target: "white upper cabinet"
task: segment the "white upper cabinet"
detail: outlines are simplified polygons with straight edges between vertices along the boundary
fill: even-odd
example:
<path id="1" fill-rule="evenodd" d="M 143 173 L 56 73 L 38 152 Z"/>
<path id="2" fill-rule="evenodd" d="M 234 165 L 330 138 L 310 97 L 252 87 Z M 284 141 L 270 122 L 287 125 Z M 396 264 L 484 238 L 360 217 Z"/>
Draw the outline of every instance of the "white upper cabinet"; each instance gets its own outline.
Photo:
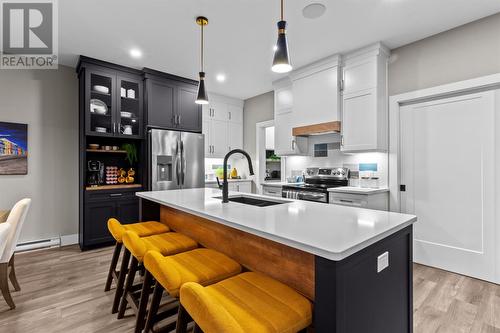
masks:
<path id="1" fill-rule="evenodd" d="M 321 124 L 340 120 L 339 103 L 339 83 L 340 79 L 339 70 L 339 56 L 333 56 L 307 66 L 293 72 L 290 76 L 293 82 L 293 127 L 297 127 Z"/>
<path id="2" fill-rule="evenodd" d="M 387 74 L 389 50 L 380 44 L 372 46 L 345 56 L 342 71 L 342 77 L 343 81 L 341 123 L 342 132 L 341 147 L 342 151 L 350 152 L 367 151 L 386 151 L 388 147 L 388 107 Z"/>
<path id="3" fill-rule="evenodd" d="M 233 99 L 222 96 L 215 96 L 211 95 L 211 100 L 209 105 L 203 105 L 203 134 L 205 134 L 205 157 L 210 158 L 222 158 L 232 149 L 243 149 L 243 101 Z"/>
<path id="4" fill-rule="evenodd" d="M 293 95 L 291 85 L 287 85 L 287 86 L 276 89 L 274 94 L 275 96 L 275 113 L 279 114 L 283 113 L 290 112 L 292 111 L 293 103 Z"/>
<path id="5" fill-rule="evenodd" d="M 274 147 L 275 154 L 279 156 L 296 155 L 303 155 L 307 154 L 308 150 L 308 141 L 307 137 L 296 137 L 292 135 L 292 119 L 293 115 L 292 111 L 287 113 L 279 114 L 275 114 L 275 136 Z"/>
<path id="6" fill-rule="evenodd" d="M 343 93 L 346 94 L 353 93 L 377 87 L 377 59 L 374 55 L 367 58 L 356 59 L 356 58 L 345 60 L 345 63 L 343 67 L 342 74 L 344 82 Z"/>
<path id="7" fill-rule="evenodd" d="M 275 102 L 275 150 L 277 155 L 303 155 L 308 153 L 307 135 L 318 134 L 341 130 L 341 149 L 346 152 L 383 151 L 388 150 L 388 106 L 387 77 L 389 50 L 379 43 L 343 56 L 335 55 L 316 62 L 294 71 L 287 77 L 273 83 Z M 293 136 L 293 132 L 305 135 L 303 136 Z"/>
<path id="8" fill-rule="evenodd" d="M 308 147 L 308 140 L 304 137 L 294 137 L 292 133 L 294 113 L 294 99 L 292 93 L 292 87 L 289 79 L 284 79 L 273 83 L 274 89 L 274 120 L 275 124 L 274 137 L 275 135 L 274 146 L 275 154 L 279 156 L 294 155 L 302 155 L 307 153 Z"/>
<path id="9" fill-rule="evenodd" d="M 243 149 L 243 128 L 242 123 L 228 122 L 228 135 L 227 133 L 228 141 L 228 151 L 235 149 Z"/>
<path id="10" fill-rule="evenodd" d="M 212 154 L 208 157 L 217 158 L 223 158 L 228 151 L 229 151 L 228 146 L 228 122 L 219 120 L 212 120 L 210 130 L 210 134 L 212 149 Z"/>
<path id="11" fill-rule="evenodd" d="M 209 105 L 209 107 L 211 110 L 211 115 L 212 119 L 214 119 L 224 121 L 228 120 L 228 107 L 226 103 L 224 103 L 217 101 L 211 101 Z"/>
<path id="12" fill-rule="evenodd" d="M 238 123 L 242 124 L 243 122 L 243 108 L 239 106 L 231 105 L 227 105 L 227 115 L 228 119 L 227 120 L 234 123 Z"/>

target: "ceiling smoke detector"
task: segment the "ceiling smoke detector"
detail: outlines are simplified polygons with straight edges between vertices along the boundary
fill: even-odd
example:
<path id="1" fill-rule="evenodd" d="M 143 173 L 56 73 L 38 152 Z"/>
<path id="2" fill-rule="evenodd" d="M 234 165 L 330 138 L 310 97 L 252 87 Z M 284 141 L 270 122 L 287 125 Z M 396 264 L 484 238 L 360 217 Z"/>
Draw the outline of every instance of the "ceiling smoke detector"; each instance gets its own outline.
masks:
<path id="1" fill-rule="evenodd" d="M 304 17 L 310 19 L 316 19 L 322 16 L 326 11 L 326 6 L 320 3 L 312 3 L 303 8 L 302 12 Z"/>

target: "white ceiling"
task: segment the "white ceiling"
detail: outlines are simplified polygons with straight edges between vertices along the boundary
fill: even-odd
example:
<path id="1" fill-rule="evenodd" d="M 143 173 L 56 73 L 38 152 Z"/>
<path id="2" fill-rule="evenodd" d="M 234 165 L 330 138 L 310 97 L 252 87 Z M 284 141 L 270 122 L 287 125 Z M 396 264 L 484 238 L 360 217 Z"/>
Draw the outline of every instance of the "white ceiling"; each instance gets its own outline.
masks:
<path id="1" fill-rule="evenodd" d="M 196 79 L 199 68 L 199 28 L 194 21 L 197 15 L 207 16 L 210 22 L 206 30 L 206 58 L 207 86 L 209 91 L 240 98 L 248 98 L 271 90 L 271 82 L 281 77 L 271 71 L 272 48 L 277 36 L 276 23 L 279 17 L 279 0 L 59 0 L 59 48 L 61 63 L 74 67 L 80 54 L 137 68 L 147 67 L 182 76 Z M 297 68 L 329 55 L 358 48 L 380 40 L 391 49 L 478 19 L 500 11 L 500 0 L 285 0 L 285 18 L 288 22 L 288 36 L 292 64 Z M 327 6 L 326 14 L 315 21 L 302 17 L 302 7 L 313 2 L 321 2 Z M 144 52 L 142 59 L 132 59 L 129 55 L 129 50 L 135 47 Z M 227 81 L 221 84 L 214 79 L 217 73 L 226 73 Z"/>

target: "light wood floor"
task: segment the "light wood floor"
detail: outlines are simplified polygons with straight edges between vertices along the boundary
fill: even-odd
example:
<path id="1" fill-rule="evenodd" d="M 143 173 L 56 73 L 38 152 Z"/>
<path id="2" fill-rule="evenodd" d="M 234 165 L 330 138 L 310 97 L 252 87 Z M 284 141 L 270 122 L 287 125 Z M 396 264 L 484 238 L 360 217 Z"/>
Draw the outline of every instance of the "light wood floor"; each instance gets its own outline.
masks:
<path id="1" fill-rule="evenodd" d="M 52 249 L 16 255 L 17 276 L 22 289 L 12 294 L 17 306 L 15 310 L 10 311 L 0 295 L 0 332 L 19 333 L 41 332 L 45 333 L 68 332 L 131 332 L 135 322 L 131 316 L 121 320 L 110 314 L 113 292 L 103 293 L 104 285 L 112 249 L 108 248 L 100 250 L 82 252 L 75 246 L 59 249 Z M 468 332 L 475 333 L 500 333 L 500 286 L 420 265 L 415 265 L 414 276 L 414 315 L 415 333 L 449 332 L 454 333 Z"/>

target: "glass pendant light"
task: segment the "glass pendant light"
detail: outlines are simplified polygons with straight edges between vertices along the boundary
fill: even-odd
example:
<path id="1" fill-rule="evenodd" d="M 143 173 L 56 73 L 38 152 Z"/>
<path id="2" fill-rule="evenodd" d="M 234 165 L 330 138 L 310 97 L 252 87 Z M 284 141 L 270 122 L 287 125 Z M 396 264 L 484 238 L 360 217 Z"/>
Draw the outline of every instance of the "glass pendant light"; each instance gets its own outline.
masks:
<path id="1" fill-rule="evenodd" d="M 201 70 L 199 73 L 199 82 L 197 98 L 195 102 L 197 104 L 207 104 L 209 103 L 208 99 L 208 95 L 206 91 L 205 84 L 204 60 L 204 26 L 208 24 L 208 19 L 205 17 L 199 16 L 201 17 L 197 17 L 196 22 L 201 28 Z"/>
<path id="2" fill-rule="evenodd" d="M 283 13 L 284 11 L 283 0 L 281 0 L 281 20 L 277 23 L 278 29 L 278 39 L 275 47 L 273 63 L 272 68 L 271 68 L 273 72 L 282 73 L 290 72 L 292 69 L 289 58 L 288 44 L 286 34 L 286 22 L 283 17 L 284 17 Z"/>

